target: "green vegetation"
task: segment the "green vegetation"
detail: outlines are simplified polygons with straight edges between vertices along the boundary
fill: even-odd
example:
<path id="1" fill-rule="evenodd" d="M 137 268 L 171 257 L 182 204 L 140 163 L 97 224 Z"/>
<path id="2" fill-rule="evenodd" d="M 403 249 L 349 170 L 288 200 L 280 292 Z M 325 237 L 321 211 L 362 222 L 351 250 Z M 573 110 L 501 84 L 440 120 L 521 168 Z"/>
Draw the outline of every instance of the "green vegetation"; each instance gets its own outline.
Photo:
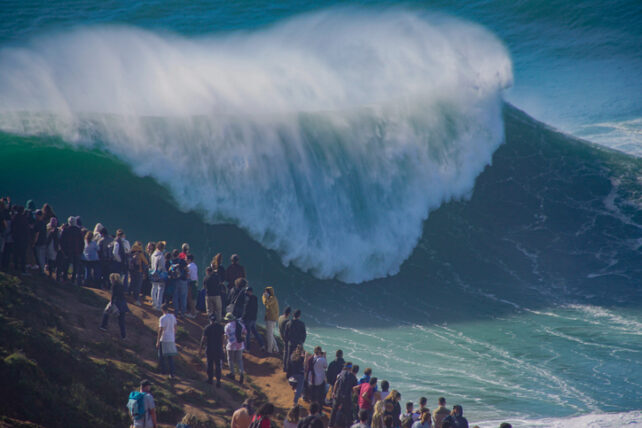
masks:
<path id="1" fill-rule="evenodd" d="M 67 323 L 67 318 L 75 317 L 53 303 L 53 296 L 76 301 L 100 309 L 106 302 L 89 290 L 35 279 L 22 281 L 17 278 L 0 273 L 0 379 L 0 412 L 3 426 L 36 426 L 29 423 L 52 427 L 77 427 L 86 426 L 105 427 L 128 426 L 130 422 L 125 407 L 127 394 L 135 388 L 146 367 L 133 352 L 129 352 L 109 339 L 100 342 L 82 341 Z M 175 422 L 183 416 L 182 409 L 171 400 L 172 393 L 160 385 L 154 391 L 160 419 Z"/>

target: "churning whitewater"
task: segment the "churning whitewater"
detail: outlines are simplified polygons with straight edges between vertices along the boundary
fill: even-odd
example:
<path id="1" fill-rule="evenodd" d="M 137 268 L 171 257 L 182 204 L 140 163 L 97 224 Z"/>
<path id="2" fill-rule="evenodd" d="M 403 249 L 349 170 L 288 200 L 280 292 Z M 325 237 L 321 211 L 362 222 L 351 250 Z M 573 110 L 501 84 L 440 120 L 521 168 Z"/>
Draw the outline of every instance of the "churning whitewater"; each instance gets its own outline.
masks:
<path id="1" fill-rule="evenodd" d="M 290 263 L 321 278 L 337 278 L 346 282 L 359 282 L 396 273 L 422 235 L 422 221 L 445 201 L 466 197 L 503 138 L 502 90 L 512 85 L 512 67 L 508 53 L 500 41 L 478 25 L 440 16 L 416 16 L 409 12 L 357 13 L 344 9 L 305 15 L 263 30 L 193 38 L 124 27 L 90 27 L 31 40 L 28 44 L 2 48 L 0 57 L 0 129 L 10 133 L 59 136 L 72 145 L 97 147 L 126 161 L 139 176 L 150 176 L 169 189 L 182 210 L 199 210 L 208 222 L 237 224 L 265 247 L 276 250 L 286 266 Z"/>

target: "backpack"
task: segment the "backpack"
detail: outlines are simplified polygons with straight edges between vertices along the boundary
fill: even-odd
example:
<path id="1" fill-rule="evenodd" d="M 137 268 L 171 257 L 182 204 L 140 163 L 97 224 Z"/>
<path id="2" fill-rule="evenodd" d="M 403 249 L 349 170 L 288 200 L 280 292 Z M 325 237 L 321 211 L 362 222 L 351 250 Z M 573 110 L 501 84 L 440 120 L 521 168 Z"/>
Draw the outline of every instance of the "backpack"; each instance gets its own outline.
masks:
<path id="1" fill-rule="evenodd" d="M 334 390 L 336 390 L 335 395 L 336 398 L 343 399 L 350 398 L 352 395 L 352 386 L 348 383 L 347 379 L 347 373 L 343 374 L 343 373 L 338 376 L 336 381 Z"/>
<path id="2" fill-rule="evenodd" d="M 99 256 L 100 260 L 104 261 L 108 261 L 112 260 L 113 256 L 112 249 L 113 251 L 113 241 L 110 242 L 108 238 L 104 237 L 99 240 L 98 244 L 99 248 Z"/>
<path id="3" fill-rule="evenodd" d="M 243 342 L 242 327 L 239 321 L 237 319 L 235 322 L 235 335 L 237 343 L 241 343 Z"/>
<path id="4" fill-rule="evenodd" d="M 129 259 L 128 266 L 130 272 L 139 272 L 141 267 L 141 264 L 139 254 L 135 253 L 136 254 L 131 254 Z"/>
<path id="5" fill-rule="evenodd" d="M 262 420 L 262 417 L 258 417 L 253 420 L 248 427 L 249 428 L 260 428 Z"/>
<path id="6" fill-rule="evenodd" d="M 144 418 L 146 413 L 144 400 L 146 393 L 138 391 L 132 391 L 129 395 L 127 406 L 129 413 L 133 421 L 138 421 Z"/>
<path id="7" fill-rule="evenodd" d="M 178 279 L 181 277 L 181 273 L 180 264 L 176 263 L 175 264 L 171 264 L 168 270 L 168 277 L 171 279 Z"/>

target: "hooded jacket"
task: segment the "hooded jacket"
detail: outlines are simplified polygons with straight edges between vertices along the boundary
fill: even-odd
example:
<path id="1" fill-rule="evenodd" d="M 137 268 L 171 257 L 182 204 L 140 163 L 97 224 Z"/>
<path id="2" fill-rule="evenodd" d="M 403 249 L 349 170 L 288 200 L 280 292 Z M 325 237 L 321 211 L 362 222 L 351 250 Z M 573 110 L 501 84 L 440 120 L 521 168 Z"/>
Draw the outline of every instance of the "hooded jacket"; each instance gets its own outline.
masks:
<path id="1" fill-rule="evenodd" d="M 262 296 L 262 301 L 265 307 L 265 320 L 268 321 L 274 321 L 274 322 L 278 321 L 279 315 L 279 306 L 277 298 L 272 287 L 266 287 L 266 289 L 271 291 L 271 295 L 267 296 L 266 297 L 265 292 Z"/>

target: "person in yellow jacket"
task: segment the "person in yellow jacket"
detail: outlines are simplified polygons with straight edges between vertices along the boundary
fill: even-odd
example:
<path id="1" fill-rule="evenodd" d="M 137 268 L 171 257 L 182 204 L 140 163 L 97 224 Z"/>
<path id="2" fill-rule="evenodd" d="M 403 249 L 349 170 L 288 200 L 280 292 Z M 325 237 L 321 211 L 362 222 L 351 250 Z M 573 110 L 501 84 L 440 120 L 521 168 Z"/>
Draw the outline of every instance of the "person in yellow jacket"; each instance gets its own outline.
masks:
<path id="1" fill-rule="evenodd" d="M 277 298 L 275 295 L 273 287 L 266 287 L 262 296 L 262 301 L 265 307 L 266 334 L 267 350 L 268 353 L 277 353 L 279 352 L 275 337 L 274 336 L 274 330 L 279 317 L 279 307 Z"/>

